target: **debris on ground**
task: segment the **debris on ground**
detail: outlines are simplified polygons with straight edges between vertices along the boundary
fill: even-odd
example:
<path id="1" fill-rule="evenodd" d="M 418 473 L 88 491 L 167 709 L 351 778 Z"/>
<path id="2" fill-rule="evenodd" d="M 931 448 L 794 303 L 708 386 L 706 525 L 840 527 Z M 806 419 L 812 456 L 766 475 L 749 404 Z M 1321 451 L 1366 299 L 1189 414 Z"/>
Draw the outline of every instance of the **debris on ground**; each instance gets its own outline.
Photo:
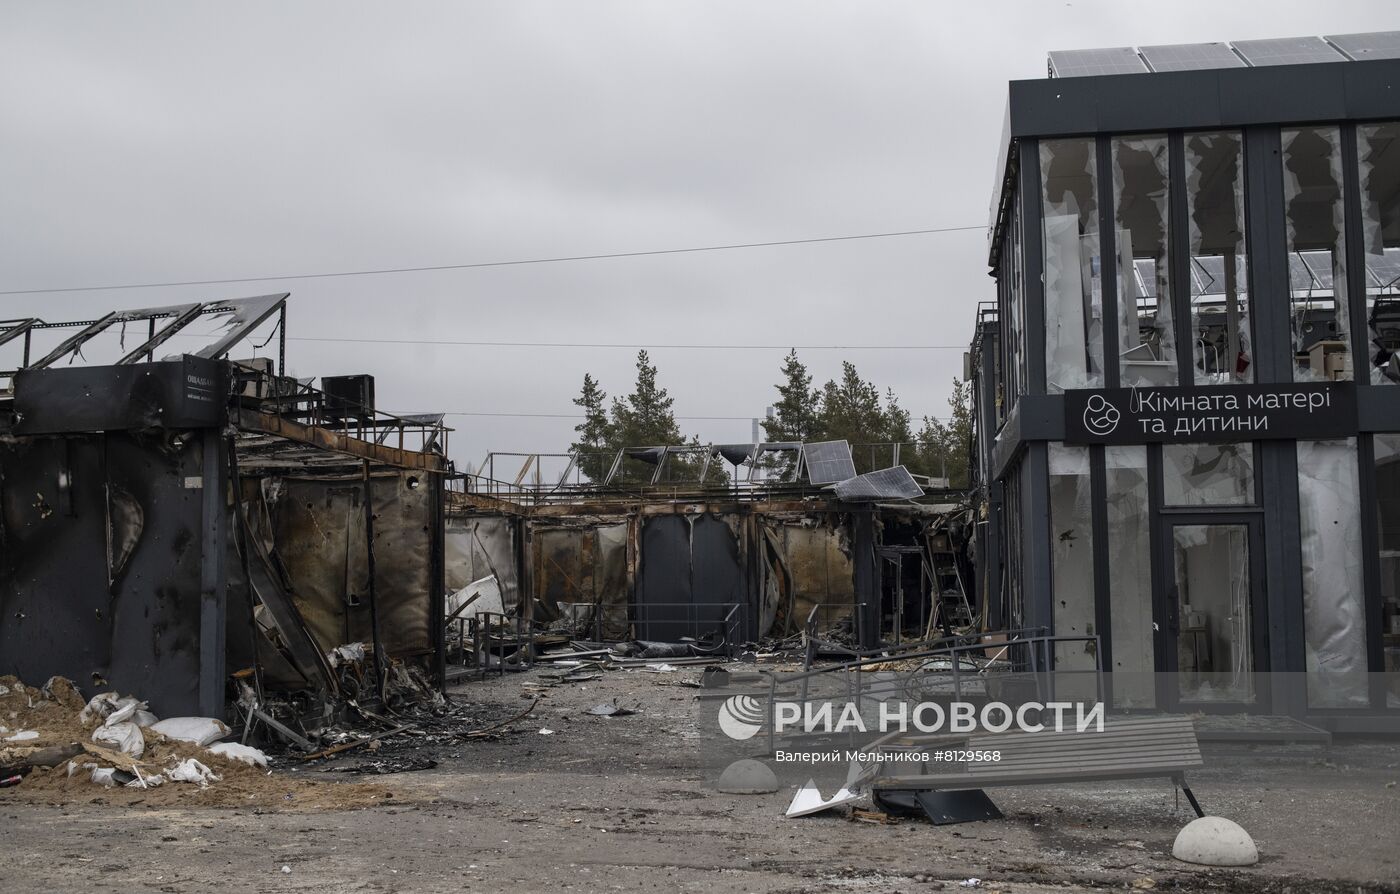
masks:
<path id="1" fill-rule="evenodd" d="M 593 716 L 612 717 L 621 717 L 634 715 L 638 712 L 636 708 L 629 708 L 623 707 L 618 704 L 616 699 L 611 703 L 605 703 L 596 705 L 589 709 L 586 713 Z"/>
<path id="2" fill-rule="evenodd" d="M 322 808 L 346 808 L 386 802 L 391 794 L 379 787 L 360 783 L 332 783 L 283 778 L 267 769 L 269 757 L 257 749 L 230 742 L 217 750 L 162 734 L 143 700 L 111 691 L 86 700 L 69 680 L 55 677 L 41 688 L 30 686 L 12 676 L 0 677 L 0 715 L 34 735 L 16 742 L 0 742 L 0 780 L 11 780 L 1 796 L 58 804 L 80 801 L 100 801 L 122 804 Z M 177 718 L 199 722 L 188 727 L 217 725 L 228 735 L 228 726 L 211 718 Z"/>

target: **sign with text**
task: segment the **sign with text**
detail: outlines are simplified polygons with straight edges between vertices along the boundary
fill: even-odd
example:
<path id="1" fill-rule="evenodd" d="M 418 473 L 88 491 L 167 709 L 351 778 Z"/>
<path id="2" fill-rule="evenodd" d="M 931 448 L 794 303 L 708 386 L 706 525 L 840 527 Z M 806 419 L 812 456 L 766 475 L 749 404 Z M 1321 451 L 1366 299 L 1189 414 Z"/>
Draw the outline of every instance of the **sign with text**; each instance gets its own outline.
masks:
<path id="1" fill-rule="evenodd" d="M 1155 442 L 1220 442 L 1277 439 L 1322 439 L 1355 435 L 1357 420 L 1355 387 L 1350 383 L 1315 383 L 1071 390 L 1065 392 L 1065 442 L 1084 444 L 1129 444 Z"/>

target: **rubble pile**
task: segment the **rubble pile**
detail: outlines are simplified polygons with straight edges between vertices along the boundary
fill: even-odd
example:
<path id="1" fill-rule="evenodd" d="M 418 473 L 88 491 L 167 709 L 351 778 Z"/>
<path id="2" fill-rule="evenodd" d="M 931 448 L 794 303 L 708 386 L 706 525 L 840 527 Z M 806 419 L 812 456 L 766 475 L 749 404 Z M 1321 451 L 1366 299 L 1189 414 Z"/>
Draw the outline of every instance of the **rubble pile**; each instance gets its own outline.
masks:
<path id="1" fill-rule="evenodd" d="M 81 800 L 153 804 L 194 803 L 213 806 L 350 807 L 384 803 L 392 794 L 377 786 L 321 783 L 290 779 L 269 769 L 270 759 L 263 751 L 234 742 L 218 742 L 232 732 L 222 721 L 212 718 L 157 718 L 138 698 L 105 691 L 87 701 L 70 680 L 56 676 L 41 687 L 29 686 L 11 675 L 0 679 L 0 796 L 63 803 Z"/>

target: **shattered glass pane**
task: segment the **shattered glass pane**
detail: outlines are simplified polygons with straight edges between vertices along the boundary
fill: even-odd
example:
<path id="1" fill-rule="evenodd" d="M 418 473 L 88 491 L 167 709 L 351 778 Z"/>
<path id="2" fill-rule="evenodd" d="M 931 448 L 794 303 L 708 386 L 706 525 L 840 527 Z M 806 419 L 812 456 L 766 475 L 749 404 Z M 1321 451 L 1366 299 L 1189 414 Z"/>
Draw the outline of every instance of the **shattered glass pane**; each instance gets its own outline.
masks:
<path id="1" fill-rule="evenodd" d="M 1298 441 L 1298 507 L 1303 549 L 1303 627 L 1308 665 L 1308 704 L 1314 708 L 1341 708 L 1367 704 L 1365 590 L 1361 582 L 1361 515 L 1357 469 L 1357 440 L 1349 438 L 1338 441 Z"/>
<path id="2" fill-rule="evenodd" d="M 1247 443 L 1230 444 L 1168 444 L 1163 446 L 1164 504 L 1170 506 L 1250 505 L 1254 503 L 1253 445 Z"/>
<path id="3" fill-rule="evenodd" d="M 1339 707 L 1364 706 L 1369 703 L 1365 629 L 1365 599 L 1361 573 L 1360 495 L 1356 443 L 1354 439 L 1297 442 L 1305 640 L 1308 699 L 1309 707 Z"/>
<path id="4" fill-rule="evenodd" d="M 1155 702 L 1152 590 L 1150 539 L 1150 514 L 1146 448 L 1142 446 L 1110 446 L 1105 448 L 1106 476 L 1107 552 L 1112 558 L 1109 564 L 1109 579 L 1113 702 L 1116 707 L 1153 707 Z"/>
<path id="5" fill-rule="evenodd" d="M 1091 636 L 1095 634 L 1092 508 L 1090 477 L 1090 454 L 1088 448 L 1051 443 L 1049 447 L 1049 475 L 1052 569 L 1053 621 L 1055 636 Z M 1095 648 L 1092 641 L 1056 644 L 1057 698 L 1071 694 L 1065 689 L 1075 679 L 1062 672 L 1090 671 L 1096 668 Z"/>
<path id="6" fill-rule="evenodd" d="M 1104 387 L 1101 264 L 1098 226 L 1095 143 L 1089 139 L 1042 140 L 1039 147 L 1042 178 L 1047 391 L 1054 394 L 1070 389 Z"/>
<path id="7" fill-rule="evenodd" d="M 1391 710 L 1400 709 L 1400 434 L 1377 434 L 1374 438 L 1375 477 L 1379 540 L 1380 589 L 1382 633 L 1388 635 L 1384 649 L 1384 705 Z"/>
<path id="8" fill-rule="evenodd" d="M 1386 384 L 1400 381 L 1400 121 L 1357 127 L 1364 252 L 1366 260 L 1366 303 L 1370 384 Z"/>
<path id="9" fill-rule="evenodd" d="M 1238 132 L 1192 133 L 1184 138 L 1191 265 L 1190 289 L 1192 354 L 1195 384 L 1223 384 L 1253 381 L 1250 296 L 1248 288 L 1241 136 Z"/>
<path id="10" fill-rule="evenodd" d="M 1286 222 L 1291 284 L 1290 320 L 1294 355 L 1294 381 L 1348 381 L 1353 379 L 1349 340 L 1349 319 L 1346 287 L 1340 135 L 1337 127 L 1323 126 L 1282 130 Z"/>
<path id="11" fill-rule="evenodd" d="M 1168 190 L 1168 146 L 1165 136 L 1116 138 L 1112 141 L 1114 206 L 1118 256 L 1118 352 L 1121 385 L 1177 385 L 1176 343 L 1174 334 L 1167 254 L 1169 241 Z"/>

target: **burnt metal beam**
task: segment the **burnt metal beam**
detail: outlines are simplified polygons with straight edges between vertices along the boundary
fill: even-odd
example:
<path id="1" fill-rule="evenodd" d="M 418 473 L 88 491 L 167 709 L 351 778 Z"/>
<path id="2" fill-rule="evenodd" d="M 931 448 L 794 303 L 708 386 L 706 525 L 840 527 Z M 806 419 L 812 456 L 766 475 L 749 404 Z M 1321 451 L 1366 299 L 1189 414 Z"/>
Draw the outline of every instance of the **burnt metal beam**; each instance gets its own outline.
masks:
<path id="1" fill-rule="evenodd" d="M 176 314 L 175 318 L 158 332 L 153 332 L 142 345 L 116 362 L 118 366 L 138 362 L 142 357 L 152 353 L 159 346 L 201 315 L 204 305 L 193 303 L 185 306 L 183 311 Z M 151 315 L 150 321 L 153 328 L 156 317 Z"/>
<path id="2" fill-rule="evenodd" d="M 307 425 L 279 416 L 243 407 L 238 413 L 238 427 L 245 431 L 275 436 L 378 463 L 414 470 L 429 472 L 442 471 L 443 459 L 439 454 L 412 451 L 370 442 L 318 426 Z"/>

